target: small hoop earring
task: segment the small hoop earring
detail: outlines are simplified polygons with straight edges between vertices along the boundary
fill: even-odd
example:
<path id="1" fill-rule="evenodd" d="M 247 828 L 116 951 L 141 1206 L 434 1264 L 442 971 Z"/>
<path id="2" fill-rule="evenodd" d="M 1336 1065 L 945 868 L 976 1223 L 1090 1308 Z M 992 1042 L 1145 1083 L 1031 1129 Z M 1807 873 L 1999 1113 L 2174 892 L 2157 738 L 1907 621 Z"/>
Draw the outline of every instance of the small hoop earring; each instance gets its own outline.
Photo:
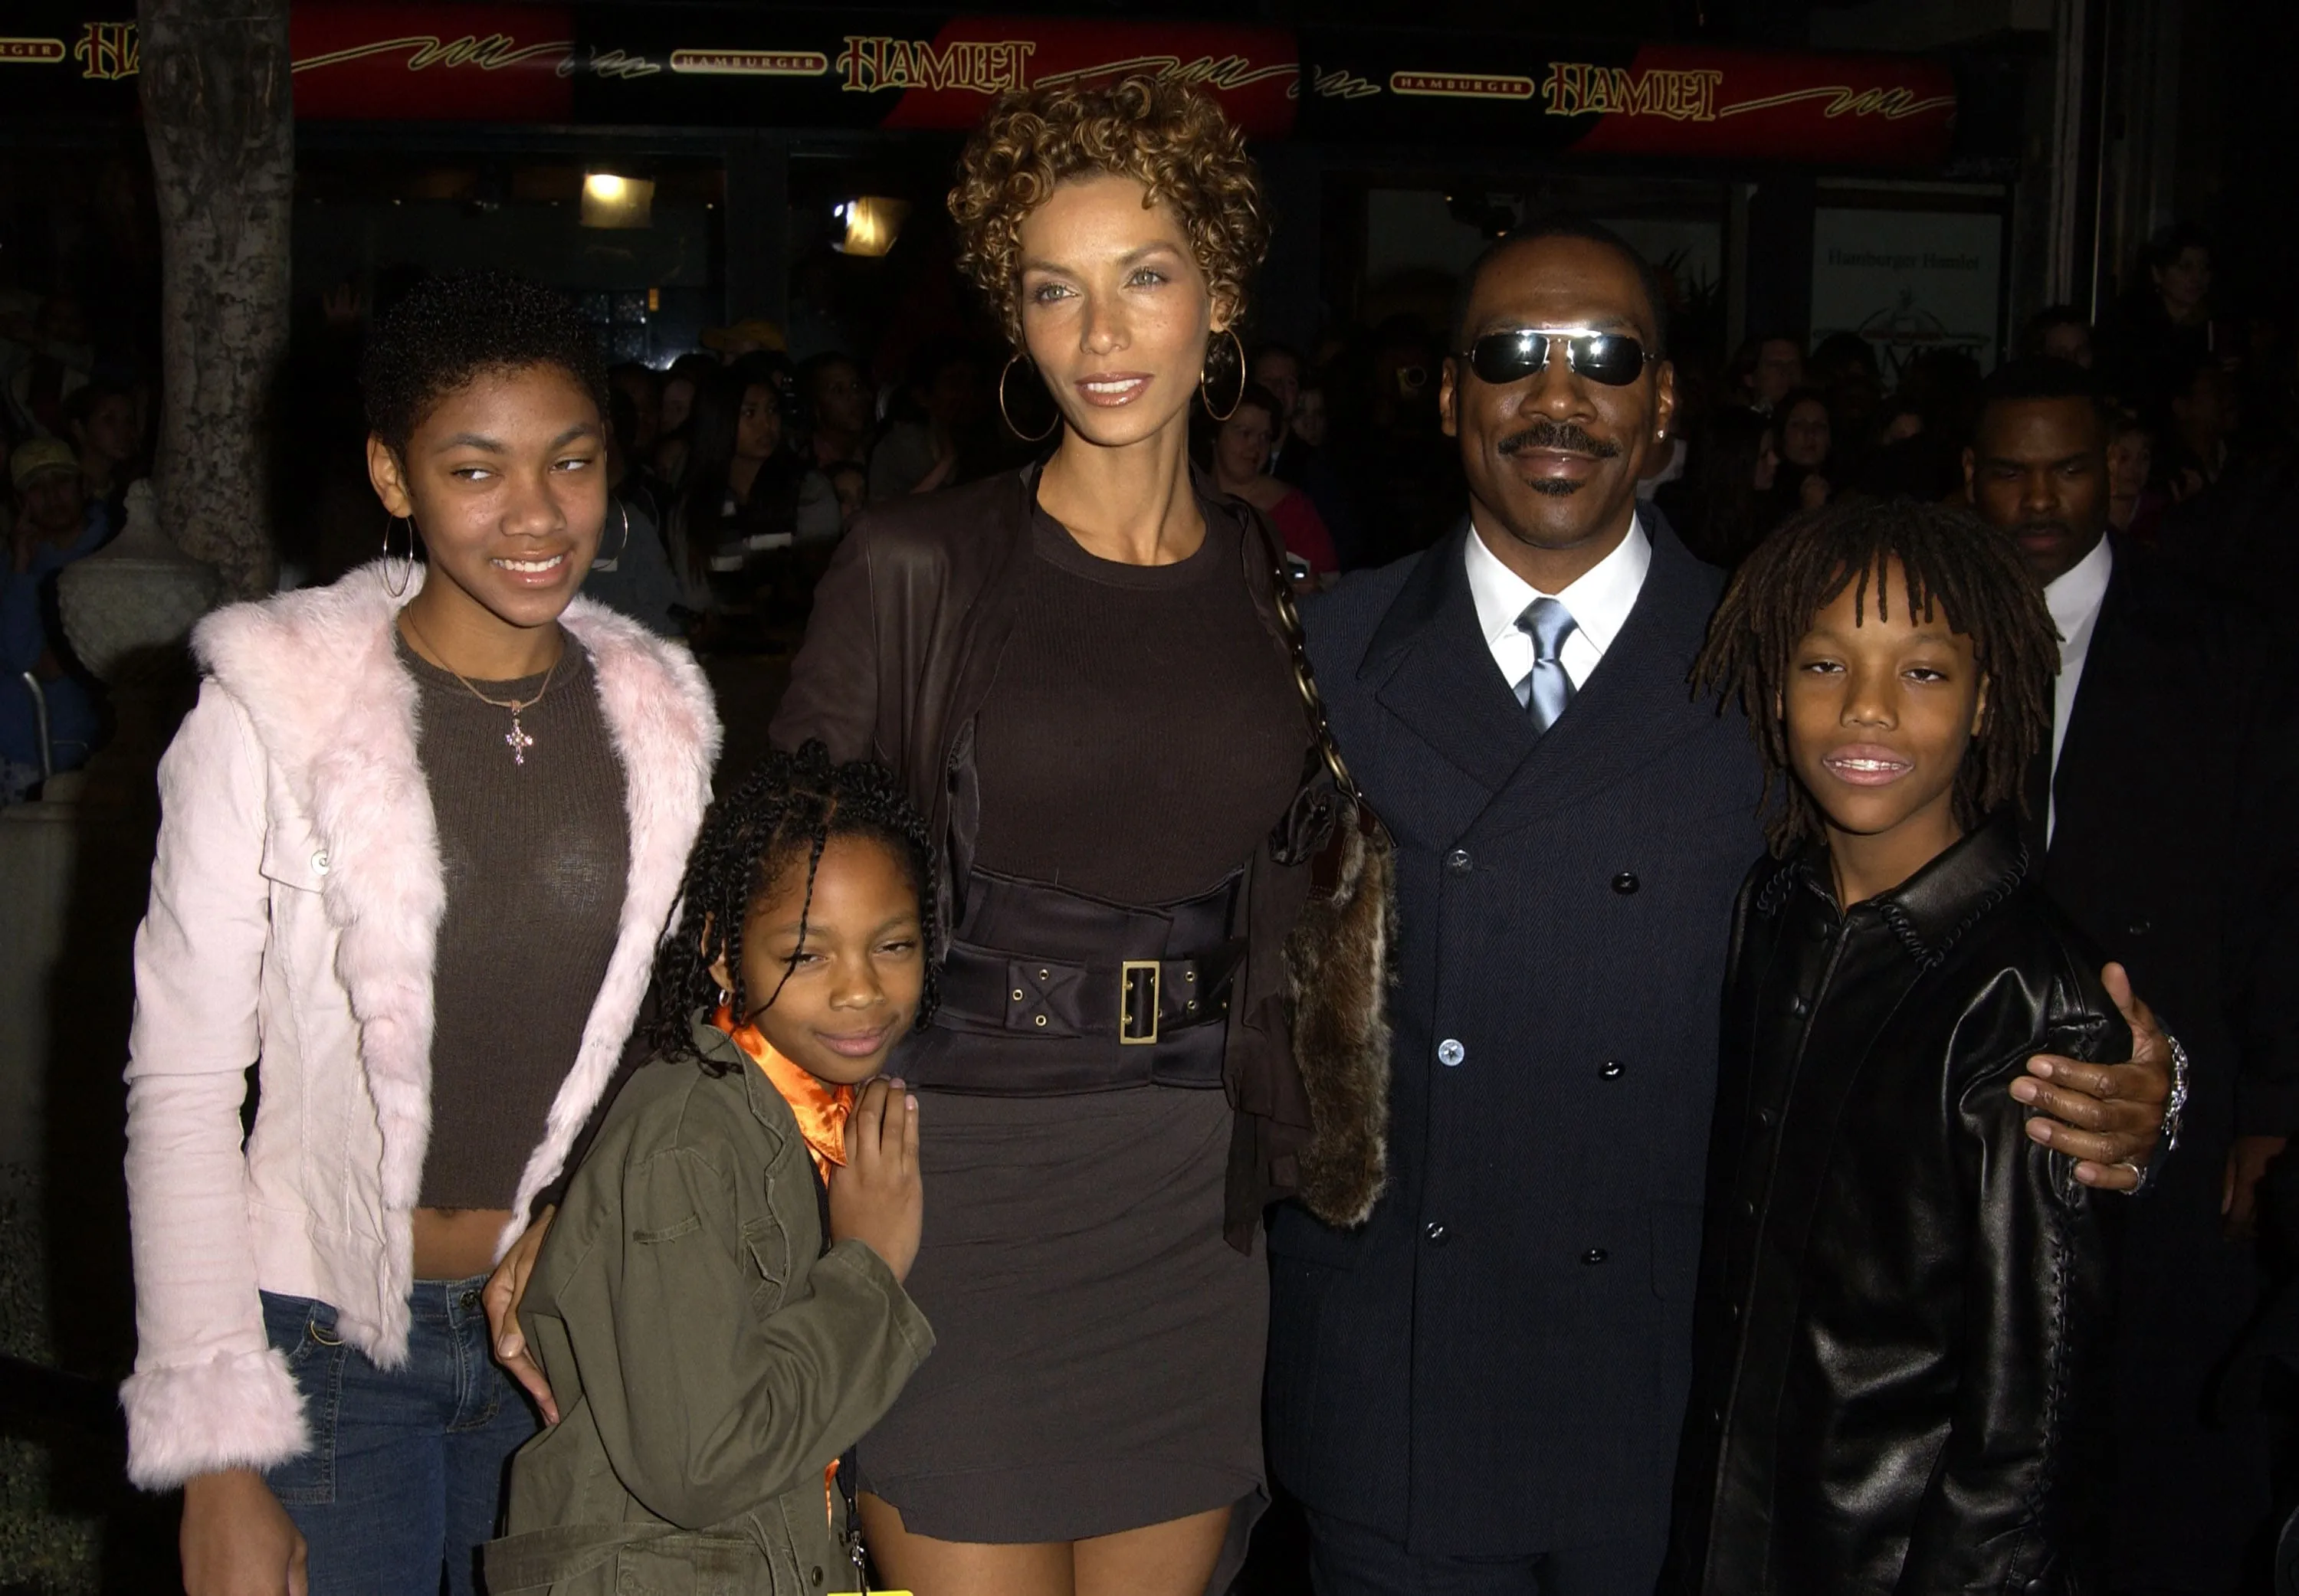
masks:
<path id="1" fill-rule="evenodd" d="M 1015 363 L 1026 358 L 1018 349 L 1010 357 L 1001 372 L 998 385 L 998 395 L 1000 410 L 1008 430 L 1023 442 L 1033 443 L 1044 441 L 1061 425 L 1058 407 L 1055 418 L 1043 431 L 1033 436 L 1021 434 L 1012 418 L 1008 404 L 1006 391 L 1007 383 Z"/>
<path id="2" fill-rule="evenodd" d="M 1218 412 L 1215 411 L 1210 397 L 1210 360 L 1201 374 L 1200 385 L 1201 401 L 1209 418 L 1216 422 L 1224 422 L 1234 413 L 1241 401 L 1248 380 L 1245 352 L 1241 342 L 1233 327 L 1222 329 L 1235 349 L 1238 370 L 1237 391 L 1228 409 Z M 1209 357 L 1213 347 L 1209 344 L 1208 352 Z"/>
<path id="3" fill-rule="evenodd" d="M 403 599 L 411 587 L 414 567 L 415 531 L 411 518 L 387 516 L 384 536 L 379 577 L 388 594 L 394 600 Z M 403 518 L 408 522 L 408 546 L 400 579 L 394 585 L 391 578 L 393 524 Z"/>
<path id="4" fill-rule="evenodd" d="M 631 533 L 627 505 L 618 499 L 615 503 L 621 514 L 623 536 L 616 552 L 606 563 L 611 568 L 618 568 L 619 561 L 628 546 Z"/>

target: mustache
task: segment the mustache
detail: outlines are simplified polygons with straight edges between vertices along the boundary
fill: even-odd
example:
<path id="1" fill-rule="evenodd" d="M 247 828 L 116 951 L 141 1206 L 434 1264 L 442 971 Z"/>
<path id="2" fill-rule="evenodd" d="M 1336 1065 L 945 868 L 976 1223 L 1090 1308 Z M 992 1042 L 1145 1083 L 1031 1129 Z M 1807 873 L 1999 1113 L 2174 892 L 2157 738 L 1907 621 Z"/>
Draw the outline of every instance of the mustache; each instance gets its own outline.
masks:
<path id="1" fill-rule="evenodd" d="M 1500 441 L 1496 449 L 1504 456 L 1512 456 L 1532 449 L 1583 454 L 1599 459 L 1612 459 L 1621 453 L 1620 444 L 1595 437 L 1578 424 L 1541 418 Z"/>
<path id="2" fill-rule="evenodd" d="M 2046 519 L 2032 519 L 2021 522 L 2013 528 L 2015 537 L 2034 534 L 2050 534 L 2064 539 L 2072 539 L 2074 535 L 2072 528 L 2063 521 Z"/>

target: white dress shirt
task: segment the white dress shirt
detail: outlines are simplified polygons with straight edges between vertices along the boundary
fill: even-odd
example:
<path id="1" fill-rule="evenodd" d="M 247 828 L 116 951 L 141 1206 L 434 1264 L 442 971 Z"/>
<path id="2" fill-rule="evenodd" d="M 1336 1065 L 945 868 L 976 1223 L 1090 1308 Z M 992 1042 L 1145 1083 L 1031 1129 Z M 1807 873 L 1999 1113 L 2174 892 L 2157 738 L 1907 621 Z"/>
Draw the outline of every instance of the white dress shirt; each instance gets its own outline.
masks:
<path id="1" fill-rule="evenodd" d="M 2061 637 L 2061 667 L 2055 684 L 2051 767 L 2054 777 L 2073 710 L 2089 646 L 2111 578 L 2112 559 L 2109 542 L 2104 536 L 2095 549 L 2075 566 L 2046 585 L 2045 591 L 2048 611 Z M 2055 818 L 2055 796 L 2047 820 L 2047 844 Z"/>
<path id="2" fill-rule="evenodd" d="M 1559 649 L 1559 660 L 1577 692 L 1584 685 L 1629 616 L 1651 563 L 1652 547 L 1639 520 L 1633 517 L 1627 534 L 1616 549 L 1557 594 L 1547 594 L 1527 583 L 1493 554 L 1483 533 L 1473 526 L 1465 544 L 1466 572 L 1480 629 L 1498 668 L 1523 704 L 1536 660 L 1532 639 L 1516 625 L 1518 618 L 1538 597 L 1554 597 L 1571 613 L 1576 624 Z"/>

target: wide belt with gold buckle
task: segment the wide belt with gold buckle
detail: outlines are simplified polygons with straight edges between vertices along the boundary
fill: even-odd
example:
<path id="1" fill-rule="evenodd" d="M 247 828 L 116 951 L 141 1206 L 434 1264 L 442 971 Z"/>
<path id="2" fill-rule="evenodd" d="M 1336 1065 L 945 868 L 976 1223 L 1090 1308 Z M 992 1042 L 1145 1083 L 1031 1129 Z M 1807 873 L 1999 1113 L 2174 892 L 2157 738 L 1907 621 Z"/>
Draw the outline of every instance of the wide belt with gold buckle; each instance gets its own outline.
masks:
<path id="1" fill-rule="evenodd" d="M 1241 881 L 1236 874 L 1196 898 L 1154 906 L 1116 905 L 1054 887 L 977 871 L 965 883 L 966 912 L 944 956 L 934 1027 L 892 1064 L 894 1071 L 920 1084 L 979 1091 L 1092 1090 L 1149 1083 L 1212 1087 L 1221 1084 L 1228 1007 L 1247 944 L 1228 935 Z"/>

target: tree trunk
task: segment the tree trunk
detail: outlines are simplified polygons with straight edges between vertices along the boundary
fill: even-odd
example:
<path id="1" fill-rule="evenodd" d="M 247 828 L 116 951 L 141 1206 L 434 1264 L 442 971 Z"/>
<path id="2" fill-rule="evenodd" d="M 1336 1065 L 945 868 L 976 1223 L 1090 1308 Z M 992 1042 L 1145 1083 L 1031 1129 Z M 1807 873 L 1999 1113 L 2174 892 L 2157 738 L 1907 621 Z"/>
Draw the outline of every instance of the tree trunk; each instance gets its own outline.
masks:
<path id="1" fill-rule="evenodd" d="M 275 578 L 268 465 L 271 391 L 287 349 L 294 152 L 288 0 L 139 0 L 139 88 L 153 164 L 162 244 L 162 400 L 154 474 L 160 523 L 187 554 L 214 565 L 235 598 L 268 592 Z"/>

